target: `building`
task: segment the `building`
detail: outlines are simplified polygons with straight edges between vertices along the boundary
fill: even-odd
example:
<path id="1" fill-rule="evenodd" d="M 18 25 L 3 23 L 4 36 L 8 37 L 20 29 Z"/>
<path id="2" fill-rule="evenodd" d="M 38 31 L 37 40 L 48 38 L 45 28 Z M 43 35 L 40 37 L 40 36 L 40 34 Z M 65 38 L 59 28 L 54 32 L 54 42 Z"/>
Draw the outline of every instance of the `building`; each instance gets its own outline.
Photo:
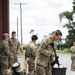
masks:
<path id="1" fill-rule="evenodd" d="M 2 38 L 3 33 L 9 33 L 9 0 L 0 0 L 0 41 Z"/>

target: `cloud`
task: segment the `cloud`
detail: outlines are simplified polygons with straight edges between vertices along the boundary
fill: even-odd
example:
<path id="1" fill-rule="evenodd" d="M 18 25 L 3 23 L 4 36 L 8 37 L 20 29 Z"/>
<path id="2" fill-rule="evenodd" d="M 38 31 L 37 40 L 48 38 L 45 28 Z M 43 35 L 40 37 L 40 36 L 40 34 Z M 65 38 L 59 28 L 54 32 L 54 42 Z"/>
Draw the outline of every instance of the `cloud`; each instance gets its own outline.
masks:
<path id="1" fill-rule="evenodd" d="M 65 21 L 62 23 L 58 22 L 60 21 L 59 19 L 59 15 L 58 17 L 59 13 L 60 13 L 66 10 L 71 10 L 72 8 L 72 0 L 60 1 L 62 0 L 11 0 L 10 3 L 10 34 L 13 30 L 17 31 L 17 27 L 16 29 L 17 23 L 17 16 L 19 20 L 19 41 L 20 39 L 20 27 L 21 29 L 20 24 L 20 7 L 19 5 L 15 5 L 15 3 L 21 3 L 19 2 L 23 3 L 27 3 L 27 5 L 22 5 L 22 16 L 23 32 L 23 38 L 24 42 L 23 40 L 24 43 L 29 42 L 29 39 L 31 35 L 29 33 L 30 30 L 33 29 L 35 30 L 35 34 L 38 33 L 39 39 L 42 39 L 43 35 L 47 35 L 51 32 L 57 29 L 60 29 L 62 31 L 63 35 L 64 38 L 67 34 L 67 30 L 60 25 L 62 25 L 67 21 Z"/>

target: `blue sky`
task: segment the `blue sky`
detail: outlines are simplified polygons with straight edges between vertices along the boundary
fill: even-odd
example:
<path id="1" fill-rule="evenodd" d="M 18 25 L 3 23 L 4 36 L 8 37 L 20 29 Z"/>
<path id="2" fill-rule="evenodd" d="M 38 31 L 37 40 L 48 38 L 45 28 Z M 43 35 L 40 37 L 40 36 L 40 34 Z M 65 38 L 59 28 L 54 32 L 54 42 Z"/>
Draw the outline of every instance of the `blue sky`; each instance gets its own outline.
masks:
<path id="1" fill-rule="evenodd" d="M 20 7 L 19 5 L 15 5 L 15 3 L 21 3 L 19 2 L 24 3 L 26 3 L 26 5 L 22 5 L 22 14 L 23 18 L 22 16 L 23 31 L 23 43 L 28 43 L 30 40 L 31 35 L 29 33 L 31 29 L 35 30 L 34 34 L 35 34 L 37 33 L 39 38 L 38 42 L 39 40 L 40 42 L 43 37 L 43 35 L 49 35 L 49 33 L 52 33 L 50 32 L 57 30 L 55 29 L 60 29 L 62 31 L 63 35 L 62 37 L 65 38 L 67 34 L 67 29 L 62 27 L 62 26 L 67 22 L 65 18 L 60 24 L 59 15 L 58 17 L 59 13 L 60 13 L 67 10 L 71 11 L 72 9 L 72 0 L 64 0 L 66 1 L 60 0 L 10 0 L 10 33 L 13 31 L 17 31 L 16 26 L 17 28 L 16 24 L 17 16 L 19 19 L 19 42 L 20 40 L 20 18 L 19 14 L 20 16 L 19 8 L 20 10 L 19 6 Z"/>

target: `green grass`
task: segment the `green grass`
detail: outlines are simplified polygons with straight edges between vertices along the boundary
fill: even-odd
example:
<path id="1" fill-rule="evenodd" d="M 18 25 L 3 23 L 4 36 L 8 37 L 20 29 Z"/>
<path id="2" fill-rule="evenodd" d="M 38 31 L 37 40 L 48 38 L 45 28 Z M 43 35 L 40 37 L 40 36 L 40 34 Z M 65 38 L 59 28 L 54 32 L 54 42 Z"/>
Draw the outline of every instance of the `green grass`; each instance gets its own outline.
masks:
<path id="1" fill-rule="evenodd" d="M 21 54 L 17 54 L 17 56 L 24 56 L 24 53 L 19 53 Z"/>
<path id="2" fill-rule="evenodd" d="M 69 49 L 66 48 L 62 50 L 58 50 L 57 53 L 64 54 L 71 54 Z M 18 56 L 24 56 L 24 53 L 20 53 L 18 54 L 16 55 Z"/>
<path id="3" fill-rule="evenodd" d="M 58 53 L 65 54 L 71 54 L 69 48 L 68 50 L 67 48 L 63 50 L 59 50 Z"/>

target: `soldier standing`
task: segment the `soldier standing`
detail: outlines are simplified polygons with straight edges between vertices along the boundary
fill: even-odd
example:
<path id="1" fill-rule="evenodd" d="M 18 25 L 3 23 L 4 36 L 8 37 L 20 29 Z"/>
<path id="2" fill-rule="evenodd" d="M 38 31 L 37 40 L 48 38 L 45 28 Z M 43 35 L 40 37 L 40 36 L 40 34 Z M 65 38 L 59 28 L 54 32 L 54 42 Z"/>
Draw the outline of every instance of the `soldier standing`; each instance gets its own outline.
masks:
<path id="1" fill-rule="evenodd" d="M 11 66 L 16 62 L 18 62 L 17 56 L 17 52 L 19 48 L 20 50 L 20 44 L 18 40 L 16 38 L 16 32 L 14 30 L 12 33 L 12 36 L 9 40 L 10 52 L 10 54 L 11 52 L 13 56 L 12 56 L 10 60 L 9 58 L 9 67 L 13 67 Z"/>
<path id="2" fill-rule="evenodd" d="M 75 42 L 73 42 L 73 46 L 70 48 L 71 56 L 72 63 L 71 64 L 71 71 L 75 71 Z"/>
<path id="3" fill-rule="evenodd" d="M 35 35 L 34 34 L 31 38 L 31 42 L 26 46 L 26 53 L 25 53 L 28 65 L 28 75 L 35 75 L 35 64 L 36 52 L 37 52 L 36 49 L 37 49 L 36 44 L 36 40 L 39 38 Z"/>
<path id="4" fill-rule="evenodd" d="M 3 34 L 3 40 L 0 41 L 0 75 L 5 75 L 5 72 L 8 68 L 8 64 L 9 66 L 8 61 L 8 60 L 11 56 L 9 49 L 9 45 L 8 41 L 9 37 L 8 33 L 4 33 L 6 34 Z"/>
<path id="5" fill-rule="evenodd" d="M 53 58 L 55 55 L 54 51 L 50 44 L 50 43 L 54 43 L 54 41 L 59 40 L 61 38 L 62 34 L 60 30 L 56 30 L 58 31 L 54 31 L 51 36 L 47 37 L 43 39 L 40 45 L 38 56 L 37 55 L 37 59 L 36 62 L 37 60 L 37 65 L 36 69 L 37 75 L 52 75 L 51 70 L 51 63 L 53 62 Z"/>

